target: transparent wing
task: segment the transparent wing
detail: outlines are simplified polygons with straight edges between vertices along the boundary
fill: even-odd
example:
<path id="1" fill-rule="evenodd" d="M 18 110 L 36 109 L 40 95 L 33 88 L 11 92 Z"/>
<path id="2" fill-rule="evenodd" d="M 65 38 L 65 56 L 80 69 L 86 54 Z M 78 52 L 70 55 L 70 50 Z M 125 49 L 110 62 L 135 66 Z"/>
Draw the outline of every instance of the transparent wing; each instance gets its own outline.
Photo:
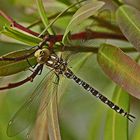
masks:
<path id="1" fill-rule="evenodd" d="M 32 139 L 37 140 L 41 139 L 43 140 L 47 140 L 49 135 L 50 140 L 56 138 L 54 139 L 60 140 L 60 132 L 58 120 L 58 109 L 57 111 L 58 105 L 58 101 L 57 97 L 60 96 L 57 94 L 58 88 L 58 81 L 55 80 L 57 80 L 55 76 L 52 84 L 49 90 L 51 96 L 49 96 L 50 100 L 50 102 L 48 103 L 46 103 L 46 97 L 45 97 L 42 99 L 39 111 L 38 117 L 36 121 L 36 124 L 32 133 L 31 136 Z M 43 113 L 40 114 L 40 111 L 41 113 L 43 109 Z"/>
<path id="2" fill-rule="evenodd" d="M 49 104 L 47 113 L 48 121 L 48 126 L 49 136 L 50 140 L 55 140 L 53 139 L 61 140 L 60 130 L 59 123 L 59 119 L 58 121 L 59 117 L 58 110 L 58 104 L 57 106 L 59 95 L 57 93 L 58 89 L 56 88 L 57 90 L 54 91 L 54 95 L 55 95 L 53 99 L 54 100 L 51 100 L 50 104 Z"/>
<path id="3" fill-rule="evenodd" d="M 50 92 L 46 92 L 49 90 L 49 86 L 52 84 L 51 79 L 53 75 L 54 77 L 54 73 L 50 73 L 46 75 L 41 82 L 37 87 L 32 94 L 25 102 L 21 107 L 15 114 L 11 120 L 9 122 L 7 130 L 7 135 L 11 137 L 16 135 L 22 131 L 35 122 L 35 121 L 40 104 L 41 100 L 43 97 L 43 95 L 48 103 L 50 98 L 46 98 L 52 95 L 49 95 Z"/>

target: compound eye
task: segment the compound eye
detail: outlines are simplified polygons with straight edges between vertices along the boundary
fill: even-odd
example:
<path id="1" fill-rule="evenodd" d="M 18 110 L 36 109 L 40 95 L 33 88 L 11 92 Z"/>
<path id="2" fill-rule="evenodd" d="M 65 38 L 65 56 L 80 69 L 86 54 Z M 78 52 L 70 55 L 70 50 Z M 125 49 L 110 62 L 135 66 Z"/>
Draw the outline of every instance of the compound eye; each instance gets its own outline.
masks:
<path id="1" fill-rule="evenodd" d="M 42 50 L 40 50 L 40 49 L 36 51 L 34 55 L 35 57 L 39 57 L 43 55 L 44 54 Z"/>
<path id="2" fill-rule="evenodd" d="M 44 51 L 42 50 L 39 52 L 40 56 L 44 55 Z"/>

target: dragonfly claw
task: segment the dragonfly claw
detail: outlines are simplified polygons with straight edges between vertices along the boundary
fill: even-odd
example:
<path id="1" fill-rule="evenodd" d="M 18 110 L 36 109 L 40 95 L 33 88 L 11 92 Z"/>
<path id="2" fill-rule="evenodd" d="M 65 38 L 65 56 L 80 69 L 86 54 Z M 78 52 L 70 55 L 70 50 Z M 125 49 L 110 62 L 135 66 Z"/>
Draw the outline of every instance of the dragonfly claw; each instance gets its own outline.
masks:
<path id="1" fill-rule="evenodd" d="M 129 121 L 133 122 L 132 118 L 133 119 L 137 118 L 136 117 L 130 114 L 126 113 L 125 113 L 124 117 L 125 115 L 126 117 Z"/>

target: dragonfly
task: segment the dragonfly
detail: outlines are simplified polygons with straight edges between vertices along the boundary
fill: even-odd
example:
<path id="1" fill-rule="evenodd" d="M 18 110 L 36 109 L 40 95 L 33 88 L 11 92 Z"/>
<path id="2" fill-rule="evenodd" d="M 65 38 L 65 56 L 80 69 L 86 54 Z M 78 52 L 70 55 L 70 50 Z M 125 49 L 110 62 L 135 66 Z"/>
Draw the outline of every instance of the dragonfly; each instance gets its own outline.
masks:
<path id="1" fill-rule="evenodd" d="M 25 56 L 17 58 L 0 58 L 0 60 L 16 61 L 20 61 L 21 60 L 26 59 L 30 66 L 30 64 L 26 58 L 27 58 L 33 55 L 35 56 L 37 61 L 37 65 L 35 69 L 30 76 L 27 77 L 27 78 L 16 83 L 11 83 L 7 86 L 3 87 L 0 87 L 0 90 L 2 90 L 16 87 L 21 85 L 29 81 L 33 81 L 33 80 L 36 76 L 42 72 L 44 65 L 46 65 L 50 70 L 50 72 L 44 77 L 42 81 L 33 92 L 31 95 L 19 109 L 15 114 L 11 120 L 9 122 L 7 130 L 7 135 L 11 137 L 16 135 L 21 132 L 25 129 L 31 124 L 28 123 L 34 122 L 35 119 L 36 121 L 36 114 L 38 113 L 38 109 L 41 108 L 41 110 L 39 113 L 43 111 L 49 103 L 49 102 L 57 93 L 57 84 L 59 81 L 60 74 L 61 75 L 72 81 L 76 84 L 77 84 L 82 88 L 87 91 L 87 93 L 91 94 L 91 96 L 94 96 L 103 103 L 110 107 L 110 108 L 123 116 L 132 122 L 135 117 L 127 112 L 123 109 L 114 103 L 102 94 L 87 82 L 80 78 L 69 68 L 67 60 L 65 60 L 61 57 L 60 57 L 55 53 L 46 48 L 42 48 L 42 47 L 46 41 L 46 39 L 40 46 L 34 47 L 33 52 L 28 54 Z M 54 74 L 57 79 L 54 83 L 57 83 L 55 84 L 50 83 L 48 79 L 54 79 Z M 47 92 L 50 87 L 52 87 L 52 92 L 47 93 L 47 96 L 43 94 L 46 90 Z M 23 124 L 19 125 L 18 125 L 21 120 L 25 120 Z M 42 99 L 44 99 L 43 102 L 45 103 L 42 103 Z M 40 108 L 40 104 L 41 102 L 41 107 Z"/>
<path id="2" fill-rule="evenodd" d="M 68 65 L 67 61 L 64 60 L 60 57 L 59 57 L 54 53 L 51 54 L 49 50 L 45 48 L 44 49 L 40 49 L 35 52 L 35 54 L 34 54 L 37 59 L 37 62 L 40 64 L 44 64 L 46 65 L 53 70 L 56 74 L 57 76 L 62 75 L 69 79 L 70 79 L 87 91 L 89 93 L 94 96 L 115 111 L 125 117 L 129 120 L 132 121 L 131 117 L 132 118 L 136 118 L 135 117 L 127 112 L 126 113 L 123 109 L 116 105 L 106 97 L 100 93 L 94 88 L 86 82 L 78 77 L 79 76 L 76 76 L 68 66 Z"/>
<path id="3" fill-rule="evenodd" d="M 49 100 L 56 95 L 56 90 L 47 95 L 48 96 L 41 94 L 46 91 L 47 91 L 50 86 L 50 81 L 46 82 L 48 77 L 53 77 L 54 75 L 52 74 L 55 74 L 58 80 L 55 82 L 59 81 L 59 79 L 60 75 L 61 75 L 72 81 L 76 84 L 77 84 L 82 88 L 92 95 L 115 111 L 123 116 L 132 122 L 135 117 L 127 112 L 123 109 L 115 104 L 88 83 L 80 78 L 69 68 L 68 63 L 68 62 L 61 57 L 58 56 L 55 52 L 51 51 L 47 48 L 38 48 L 34 53 L 38 65 L 34 72 L 28 77 L 20 82 L 11 84 L 10 86 L 13 87 L 16 85 L 21 86 L 19 85 L 23 84 L 28 81 L 32 81 L 38 73 L 42 71 L 42 70 L 45 64 L 50 70 L 49 74 L 46 75 L 42 81 L 37 87 L 30 97 L 29 97 L 21 107 L 15 114 L 11 120 L 9 122 L 7 130 L 7 135 L 11 137 L 16 135 L 21 132 L 28 127 L 29 123 L 27 123 L 37 118 L 33 117 L 38 113 L 38 109 L 40 105 L 41 99 L 44 98 L 45 103 L 42 105 L 41 110 L 45 110 L 43 109 L 49 104 Z M 17 126 L 17 124 L 21 121 L 23 117 L 27 119 L 27 120 L 24 119 L 25 121 L 23 125 Z M 35 105 L 34 110 L 32 110 L 32 109 Z M 57 84 L 52 84 L 56 86 Z M 53 94 L 52 97 L 50 94 Z M 56 88 L 57 87 L 54 87 L 55 90 Z M 47 88 L 42 88 L 45 87 Z"/>

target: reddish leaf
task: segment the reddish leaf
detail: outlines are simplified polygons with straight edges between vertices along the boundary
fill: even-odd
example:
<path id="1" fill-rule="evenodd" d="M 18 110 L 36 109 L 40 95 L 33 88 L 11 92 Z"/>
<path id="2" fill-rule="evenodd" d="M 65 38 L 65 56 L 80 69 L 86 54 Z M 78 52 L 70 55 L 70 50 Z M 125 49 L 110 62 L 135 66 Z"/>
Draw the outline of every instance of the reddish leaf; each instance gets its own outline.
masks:
<path id="1" fill-rule="evenodd" d="M 132 59 L 121 51 L 121 49 L 117 48 L 117 47 L 106 44 L 104 44 L 104 46 L 99 49 L 98 56 L 98 61 L 104 72 L 115 82 L 128 92 L 133 96 L 140 99 L 140 66 Z"/>

